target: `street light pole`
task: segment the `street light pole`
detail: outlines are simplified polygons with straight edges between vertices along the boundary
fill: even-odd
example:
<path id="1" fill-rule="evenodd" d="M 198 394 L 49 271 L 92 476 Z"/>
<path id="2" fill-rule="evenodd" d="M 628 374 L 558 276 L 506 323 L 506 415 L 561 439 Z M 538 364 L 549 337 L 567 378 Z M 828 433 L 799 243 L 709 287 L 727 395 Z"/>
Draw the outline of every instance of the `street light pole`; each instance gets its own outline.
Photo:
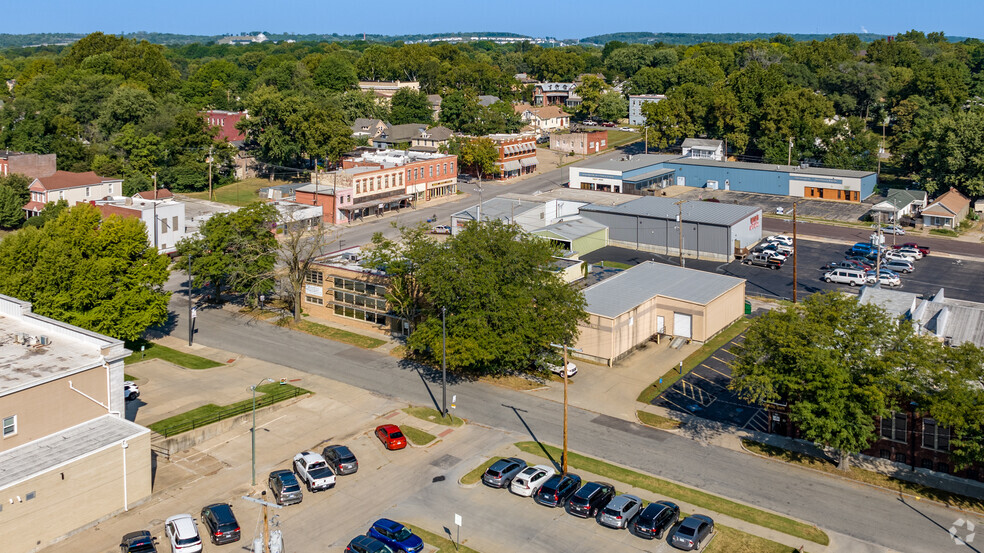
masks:
<path id="1" fill-rule="evenodd" d="M 256 458 L 255 436 L 256 424 L 256 388 L 260 385 L 267 382 L 274 382 L 274 380 L 270 378 L 265 378 L 258 383 L 258 384 L 251 387 L 252 397 L 252 416 L 251 439 L 252 458 L 251 467 L 251 482 L 254 487 L 256 484 L 256 474 L 255 470 Z"/>
<path id="2" fill-rule="evenodd" d="M 797 290 L 798 286 L 797 271 L 797 262 L 798 258 L 796 250 L 797 248 L 797 228 L 796 224 L 797 220 L 797 202 L 794 202 L 793 207 L 793 264 L 793 293 L 792 297 L 794 305 L 797 301 Z"/>
<path id="3" fill-rule="evenodd" d="M 685 264 L 683 256 L 683 228 L 682 209 L 682 205 L 687 200 L 679 200 L 681 201 L 675 202 L 678 207 L 679 211 L 678 219 L 679 227 L 679 264 L 681 267 L 685 267 Z"/>
<path id="4" fill-rule="evenodd" d="M 193 257 L 190 253 L 188 256 L 188 265 L 187 269 L 188 275 L 188 280 L 187 284 L 188 292 L 188 325 L 189 329 L 188 336 L 188 345 L 193 346 L 193 327 L 194 323 L 193 314 L 192 285 L 192 261 Z"/>
<path id="5" fill-rule="evenodd" d="M 448 412 L 446 405 L 446 325 L 445 321 L 446 317 L 446 307 L 441 307 L 442 321 L 442 418 L 446 417 Z"/>

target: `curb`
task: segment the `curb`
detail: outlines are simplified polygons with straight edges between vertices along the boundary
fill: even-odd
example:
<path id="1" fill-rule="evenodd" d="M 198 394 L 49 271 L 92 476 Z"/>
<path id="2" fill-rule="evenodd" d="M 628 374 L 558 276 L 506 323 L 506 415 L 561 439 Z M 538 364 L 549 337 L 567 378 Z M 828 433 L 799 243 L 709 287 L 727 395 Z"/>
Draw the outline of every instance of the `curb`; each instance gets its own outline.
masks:
<path id="1" fill-rule="evenodd" d="M 463 476 L 457 480 L 458 485 L 462 488 L 465 489 L 473 489 L 479 486 L 480 485 L 480 481 L 473 484 L 466 484 L 462 482 L 462 478 L 465 476 Z"/>

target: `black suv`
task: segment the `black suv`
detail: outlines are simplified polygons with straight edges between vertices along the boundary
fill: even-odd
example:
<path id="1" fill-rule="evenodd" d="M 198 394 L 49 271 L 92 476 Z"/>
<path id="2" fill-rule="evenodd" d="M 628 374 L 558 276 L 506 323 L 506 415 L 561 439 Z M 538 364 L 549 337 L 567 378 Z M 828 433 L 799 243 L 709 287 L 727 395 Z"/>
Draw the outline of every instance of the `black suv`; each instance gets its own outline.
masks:
<path id="1" fill-rule="evenodd" d="M 213 544 L 219 545 L 232 543 L 240 540 L 240 526 L 229 504 L 223 503 L 218 503 L 204 507 L 201 512 L 201 519 L 206 529 Z"/>
<path id="2" fill-rule="evenodd" d="M 534 495 L 534 501 L 545 506 L 552 507 L 563 506 L 568 499 L 580 488 L 582 479 L 577 475 L 568 473 L 554 475 L 541 486 Z"/>
<path id="3" fill-rule="evenodd" d="M 670 502 L 653 502 L 648 505 L 635 519 L 630 528 L 637 536 L 648 539 L 662 539 L 664 532 L 675 524 L 679 517 L 680 511 L 678 506 Z"/>
<path id="4" fill-rule="evenodd" d="M 358 536 L 351 540 L 345 550 L 346 553 L 392 553 L 392 551 L 388 546 L 377 540 L 368 536 Z"/>
<path id="5" fill-rule="evenodd" d="M 337 475 L 349 475 L 358 472 L 358 462 L 356 458 L 349 448 L 343 445 L 331 445 L 323 449 L 322 455 L 333 469 Z"/>
<path id="6" fill-rule="evenodd" d="M 615 496 L 615 490 L 613 485 L 602 482 L 589 482 L 579 489 L 567 502 L 567 510 L 570 514 L 584 518 L 593 517 Z"/>
<path id="7" fill-rule="evenodd" d="M 126 534 L 122 537 L 120 545 L 121 553 L 157 553 L 156 544 L 155 540 L 148 530 L 133 532 Z"/>

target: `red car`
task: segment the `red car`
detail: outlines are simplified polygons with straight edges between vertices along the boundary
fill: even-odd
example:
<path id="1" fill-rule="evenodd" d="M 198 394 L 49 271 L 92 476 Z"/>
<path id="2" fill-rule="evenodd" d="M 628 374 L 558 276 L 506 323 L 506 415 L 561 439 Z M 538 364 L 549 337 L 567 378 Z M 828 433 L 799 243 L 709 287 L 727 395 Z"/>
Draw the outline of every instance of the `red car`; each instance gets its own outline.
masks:
<path id="1" fill-rule="evenodd" d="M 392 450 L 396 450 L 405 448 L 407 444 L 406 439 L 398 426 L 394 425 L 381 425 L 376 428 L 375 433 L 387 449 Z"/>
<path id="2" fill-rule="evenodd" d="M 899 244 L 892 247 L 895 249 L 899 249 L 904 247 L 908 247 L 916 249 L 920 251 L 924 257 L 930 255 L 930 247 L 924 246 L 920 246 L 916 243 L 905 243 L 903 244 Z"/>

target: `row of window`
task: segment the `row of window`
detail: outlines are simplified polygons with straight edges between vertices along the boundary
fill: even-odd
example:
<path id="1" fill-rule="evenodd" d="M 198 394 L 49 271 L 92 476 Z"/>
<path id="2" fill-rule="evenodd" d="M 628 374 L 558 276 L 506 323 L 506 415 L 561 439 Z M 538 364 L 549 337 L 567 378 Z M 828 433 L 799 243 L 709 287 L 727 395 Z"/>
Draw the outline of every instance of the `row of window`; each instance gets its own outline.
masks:
<path id="1" fill-rule="evenodd" d="M 342 278 L 343 277 L 334 277 L 334 289 L 339 290 L 346 290 L 369 296 L 374 296 L 385 299 L 387 288 L 382 285 L 376 285 L 360 281 Z"/>
<path id="2" fill-rule="evenodd" d="M 309 270 L 305 277 L 305 282 L 309 284 L 323 285 L 324 280 L 324 276 L 322 272 L 314 270 Z"/>
<path id="3" fill-rule="evenodd" d="M 401 172 L 390 174 L 370 177 L 362 179 L 355 179 L 355 193 L 380 191 L 403 186 L 403 174 Z M 436 170 L 436 176 L 455 174 L 454 161 L 429 165 L 425 167 L 406 168 L 406 179 L 408 183 L 426 178 L 434 178 Z"/>
<path id="4" fill-rule="evenodd" d="M 46 201 L 44 192 L 32 192 L 32 201 L 40 202 L 44 202 Z M 107 183 L 107 195 L 114 195 L 114 187 L 113 183 Z M 84 189 L 84 197 L 91 197 L 91 187 L 87 186 Z M 64 190 L 58 192 L 57 200 L 62 200 L 66 199 Z"/>
<path id="5" fill-rule="evenodd" d="M 339 305 L 334 305 L 334 313 L 337 315 L 358 320 L 362 320 L 373 323 L 383 325 L 387 324 L 387 315 L 362 310 L 357 308 Z"/>
<path id="6" fill-rule="evenodd" d="M 947 463 L 939 462 L 934 465 L 933 459 L 924 459 L 920 461 L 921 468 L 932 470 L 939 472 L 946 473 L 950 473 L 950 468 Z M 880 449 L 879 456 L 884 459 L 890 459 L 899 463 L 908 463 L 908 458 L 906 454 L 901 452 L 896 452 L 893 457 L 890 450 L 884 449 Z"/>
<path id="7" fill-rule="evenodd" d="M 926 449 L 945 451 L 949 451 L 950 432 L 948 428 L 938 425 L 934 419 L 925 417 L 922 421 L 922 447 Z M 908 419 L 906 414 L 896 412 L 890 416 L 882 418 L 880 426 L 880 436 L 886 439 L 903 443 L 908 443 L 907 429 Z"/>

